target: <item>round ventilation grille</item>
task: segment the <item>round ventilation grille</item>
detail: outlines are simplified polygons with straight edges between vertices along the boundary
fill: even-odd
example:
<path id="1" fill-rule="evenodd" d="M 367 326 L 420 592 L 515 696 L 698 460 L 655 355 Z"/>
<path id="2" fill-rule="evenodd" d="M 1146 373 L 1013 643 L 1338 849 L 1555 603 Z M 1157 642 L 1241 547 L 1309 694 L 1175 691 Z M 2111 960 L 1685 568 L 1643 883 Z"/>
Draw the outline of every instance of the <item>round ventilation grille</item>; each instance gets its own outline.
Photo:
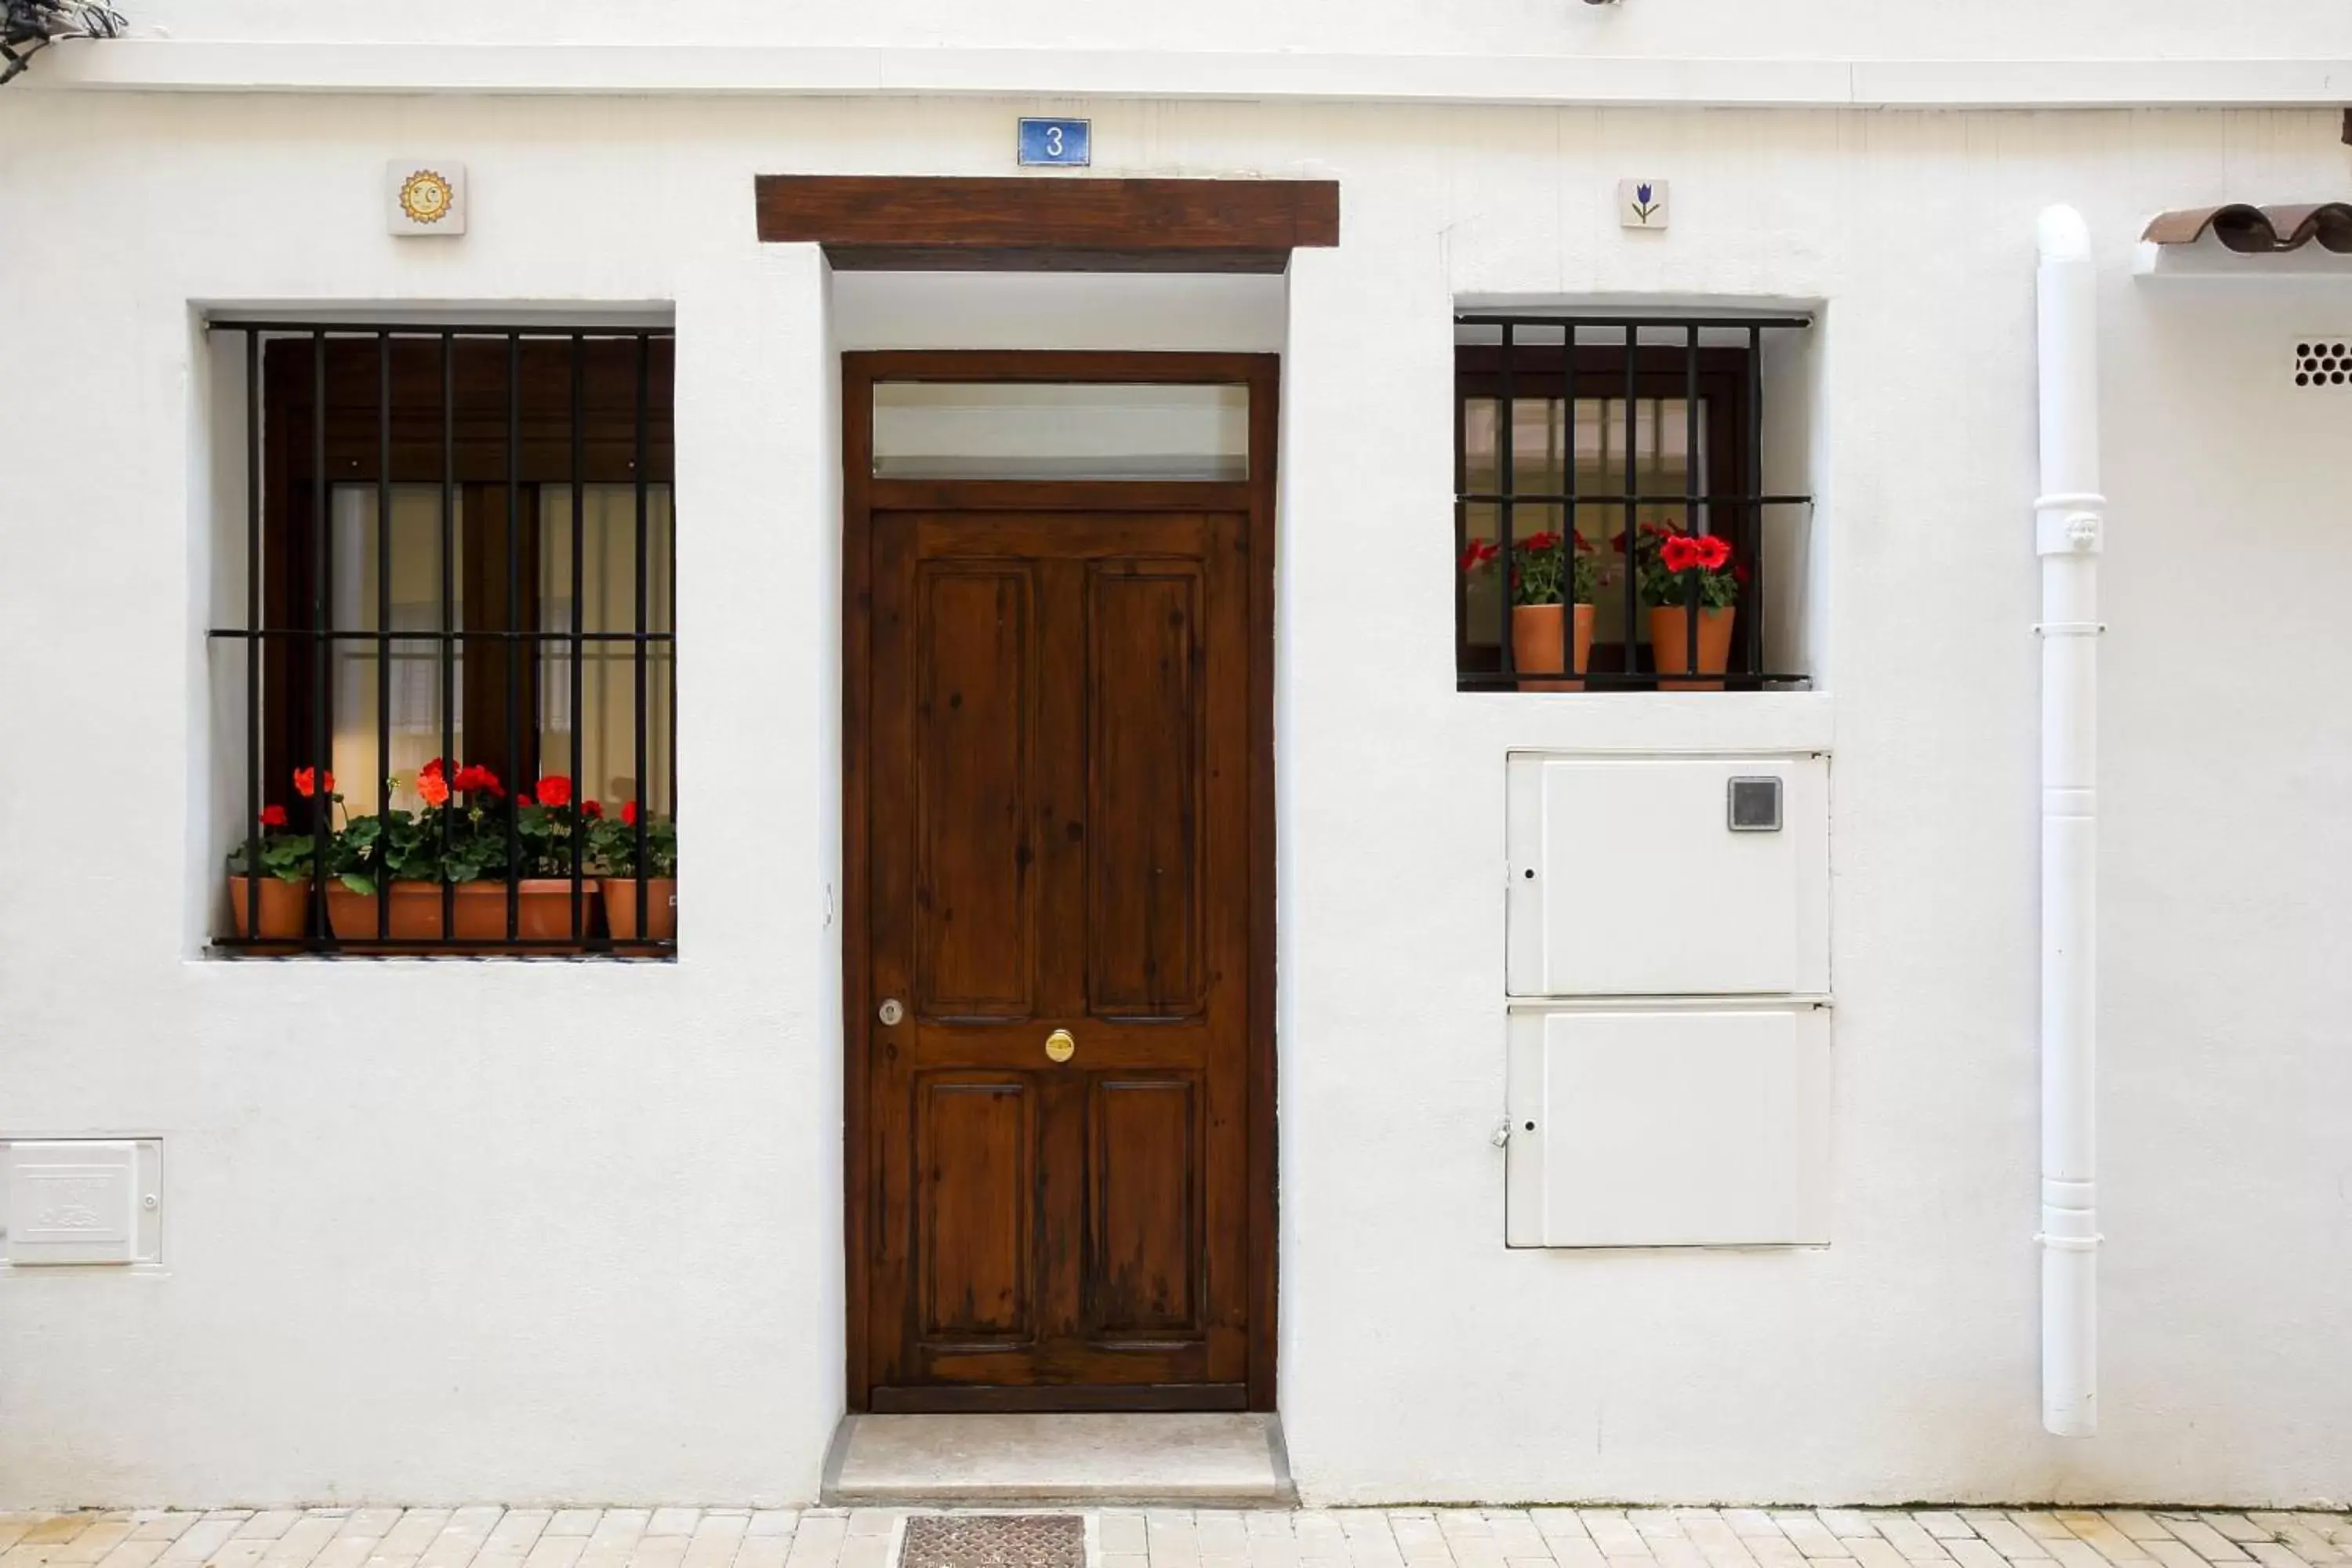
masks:
<path id="1" fill-rule="evenodd" d="M 2296 342 L 2294 384 L 2299 387 L 2343 387 L 2352 384 L 2352 340 L 2329 340 L 2307 339 Z"/>

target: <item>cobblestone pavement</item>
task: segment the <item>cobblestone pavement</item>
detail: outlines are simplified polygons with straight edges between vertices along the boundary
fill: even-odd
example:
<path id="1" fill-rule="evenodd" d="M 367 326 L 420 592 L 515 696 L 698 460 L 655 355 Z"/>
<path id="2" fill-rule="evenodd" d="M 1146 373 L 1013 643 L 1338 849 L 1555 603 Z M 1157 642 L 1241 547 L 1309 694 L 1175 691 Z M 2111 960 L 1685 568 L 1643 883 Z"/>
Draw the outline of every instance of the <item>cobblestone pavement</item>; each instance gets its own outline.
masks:
<path id="1" fill-rule="evenodd" d="M 2352 1515 L 2306 1512 L 2079 1511 L 1680 1509 L 1612 1510 L 1082 1510 L 1093 1568 L 2352 1568 Z M 487 1507 L 0 1514 L 0 1568 L 891 1568 L 906 1512 L 893 1510 L 509 1509 Z"/>

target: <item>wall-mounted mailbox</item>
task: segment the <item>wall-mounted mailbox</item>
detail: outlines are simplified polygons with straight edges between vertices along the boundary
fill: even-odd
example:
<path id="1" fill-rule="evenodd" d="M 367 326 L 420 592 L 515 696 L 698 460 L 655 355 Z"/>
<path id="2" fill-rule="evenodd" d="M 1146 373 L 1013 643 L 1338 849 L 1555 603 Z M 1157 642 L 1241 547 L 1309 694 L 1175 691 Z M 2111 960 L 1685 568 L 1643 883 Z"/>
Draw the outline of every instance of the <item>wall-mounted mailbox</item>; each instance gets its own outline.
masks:
<path id="1" fill-rule="evenodd" d="M 1821 995 L 1829 992 L 1829 763 L 1827 757 L 1602 757 L 1515 752 L 1508 761 L 1507 991 L 1515 997 Z"/>

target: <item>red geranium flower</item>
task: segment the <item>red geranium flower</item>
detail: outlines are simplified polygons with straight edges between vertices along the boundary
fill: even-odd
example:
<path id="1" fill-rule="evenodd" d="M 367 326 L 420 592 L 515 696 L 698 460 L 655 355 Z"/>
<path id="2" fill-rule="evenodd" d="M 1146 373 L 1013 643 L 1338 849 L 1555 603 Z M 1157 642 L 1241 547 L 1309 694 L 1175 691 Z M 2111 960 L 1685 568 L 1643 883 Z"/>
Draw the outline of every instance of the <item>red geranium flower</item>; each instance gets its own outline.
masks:
<path id="1" fill-rule="evenodd" d="M 1556 532 L 1546 531 L 1529 536 L 1522 542 L 1522 547 L 1532 551 L 1548 552 L 1558 549 L 1561 537 Z"/>
<path id="2" fill-rule="evenodd" d="M 1465 573 L 1481 568 L 1492 563 L 1500 553 L 1499 546 L 1492 542 L 1473 540 L 1469 542 L 1462 558 L 1461 570 Z"/>
<path id="3" fill-rule="evenodd" d="M 284 827 L 288 823 L 288 815 L 283 805 L 274 803 L 264 805 L 258 815 L 258 819 L 261 826 L 268 828 Z"/>
<path id="4" fill-rule="evenodd" d="M 1731 549 L 1728 541 L 1721 536 L 1701 535 L 1693 540 L 1698 563 L 1708 571 L 1720 570 L 1730 562 Z"/>
<path id="5" fill-rule="evenodd" d="M 467 764 L 460 767 L 452 782 L 453 787 L 459 793 L 487 792 L 495 795 L 504 793 L 494 771 L 479 764 Z"/>
<path id="6" fill-rule="evenodd" d="M 1660 560 L 1668 572 L 1679 574 L 1701 563 L 1702 557 L 1695 541 L 1685 536 L 1676 534 L 1664 539 L 1660 548 Z"/>
<path id="7" fill-rule="evenodd" d="M 312 798 L 316 785 L 316 771 L 310 766 L 294 770 L 293 782 L 297 793 L 305 798 Z M 331 796 L 335 791 L 335 777 L 330 770 L 325 774 L 325 790 Z"/>
<path id="8" fill-rule="evenodd" d="M 552 807 L 568 804 L 572 798 L 572 781 L 564 775 L 551 775 L 541 778 L 536 792 L 538 804 Z"/>
<path id="9" fill-rule="evenodd" d="M 524 791 L 516 797 L 516 802 L 519 806 L 527 807 L 534 806 L 539 804 L 530 791 Z"/>
<path id="10" fill-rule="evenodd" d="M 636 802 L 633 800 L 624 804 L 621 815 L 624 825 L 635 826 L 638 820 L 638 806 Z"/>
<path id="11" fill-rule="evenodd" d="M 429 806 L 441 806 L 450 799 L 450 786 L 436 767 L 432 771 L 420 771 L 417 781 L 417 792 Z"/>
<path id="12" fill-rule="evenodd" d="M 439 777 L 444 774 L 444 760 L 437 756 L 425 763 L 419 771 L 420 777 L 427 776 Z"/>
<path id="13" fill-rule="evenodd" d="M 604 814 L 601 803 L 592 798 L 584 800 L 580 804 L 580 813 L 584 817 L 594 819 L 601 819 Z"/>

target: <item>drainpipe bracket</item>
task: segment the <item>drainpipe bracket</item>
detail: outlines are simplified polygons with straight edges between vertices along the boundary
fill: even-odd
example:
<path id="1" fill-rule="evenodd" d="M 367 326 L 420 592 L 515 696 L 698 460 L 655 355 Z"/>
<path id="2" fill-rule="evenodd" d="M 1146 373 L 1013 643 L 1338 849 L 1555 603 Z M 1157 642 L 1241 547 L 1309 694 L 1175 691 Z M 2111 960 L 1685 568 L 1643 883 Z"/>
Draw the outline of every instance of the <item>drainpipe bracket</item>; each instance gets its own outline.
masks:
<path id="1" fill-rule="evenodd" d="M 2048 495 L 2036 500 L 2037 552 L 2042 555 L 2073 555 L 2103 553 L 2105 498 L 2095 493 Z"/>
<path id="2" fill-rule="evenodd" d="M 2098 637 L 2107 629 L 2104 622 L 2053 622 L 2036 624 L 2032 629 L 2037 637 Z"/>
<path id="3" fill-rule="evenodd" d="M 2056 1250 L 2068 1251 L 2095 1252 L 2105 1241 L 2105 1235 L 2096 1233 L 2084 1237 L 2062 1236 L 2044 1232 L 2037 1232 L 2033 1239 L 2043 1247 Z"/>

